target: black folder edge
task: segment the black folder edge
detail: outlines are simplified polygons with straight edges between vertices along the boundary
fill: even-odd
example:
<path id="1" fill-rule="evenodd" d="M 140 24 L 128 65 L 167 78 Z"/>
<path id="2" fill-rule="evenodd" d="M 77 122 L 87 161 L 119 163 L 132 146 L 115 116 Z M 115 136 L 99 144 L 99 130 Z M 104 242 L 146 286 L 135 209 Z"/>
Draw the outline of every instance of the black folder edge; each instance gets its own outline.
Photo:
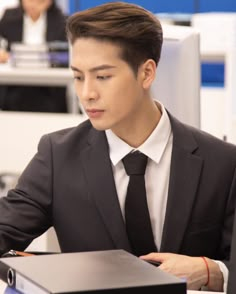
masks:
<path id="1" fill-rule="evenodd" d="M 50 292 L 45 288 L 33 281 L 28 277 L 24 276 L 24 275 L 18 271 L 16 275 L 16 271 L 7 264 L 3 262 L 7 259 L 9 258 L 5 258 L 0 258 L 0 279 L 2 279 L 9 287 L 18 291 L 20 291 L 20 293 L 24 293 L 22 289 L 18 287 L 21 283 L 25 285 L 23 286 L 25 287 L 27 283 L 27 289 L 28 289 L 27 293 L 34 293 L 34 289 L 36 289 L 38 294 L 39 287 L 41 290 L 40 294 L 50 294 Z M 151 287 L 152 288 L 156 289 L 156 285 L 153 285 L 153 287 L 149 285 L 146 285 L 142 286 L 137 286 L 137 290 L 136 288 L 137 293 L 146 293 L 145 288 L 147 291 L 151 291 Z M 175 283 L 178 284 L 179 290 L 181 290 L 181 293 L 187 293 L 186 283 L 184 280 L 183 283 L 179 282 Z M 158 285 L 158 292 L 162 290 L 166 293 L 166 290 L 167 284 L 162 284 L 164 285 Z M 129 288 L 128 288 L 123 287 L 119 289 L 125 290 L 129 291 Z M 104 292 L 109 293 L 110 293 L 108 289 L 104 289 Z M 73 292 L 76 293 L 85 293 L 83 292 Z M 147 292 L 150 293 L 155 293 L 153 292 Z M 31 288 L 30 292 L 28 292 L 29 290 Z M 114 293 L 116 293 L 114 288 Z M 113 290 L 111 289 L 110 289 L 111 292 Z M 87 293 L 91 293 L 90 291 Z M 102 291 L 101 288 L 100 291 Z M 54 253 L 57 254 L 59 253 Z M 17 257 L 12 257 L 15 258 Z"/>

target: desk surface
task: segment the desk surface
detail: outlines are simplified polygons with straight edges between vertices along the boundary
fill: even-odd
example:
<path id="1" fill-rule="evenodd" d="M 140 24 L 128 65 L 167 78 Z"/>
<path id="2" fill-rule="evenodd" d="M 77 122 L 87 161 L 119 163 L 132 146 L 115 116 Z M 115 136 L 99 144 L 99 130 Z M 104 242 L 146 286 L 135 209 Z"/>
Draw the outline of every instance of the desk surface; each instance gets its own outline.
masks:
<path id="1" fill-rule="evenodd" d="M 55 85 L 65 86 L 73 82 L 73 77 L 72 70 L 69 68 L 27 68 L 29 69 L 22 68 L 15 68 L 8 65 L 0 65 L 0 84 L 9 85 L 14 84 L 23 85 L 27 84 L 28 85 L 42 85 L 57 86 Z"/>
<path id="2" fill-rule="evenodd" d="M 69 112 L 74 113 L 78 113 L 78 102 L 75 91 L 74 92 L 73 75 L 71 68 L 19 68 L 13 67 L 8 64 L 0 64 L 0 85 L 20 85 L 43 86 L 67 86 L 68 106 Z"/>
<path id="3" fill-rule="evenodd" d="M 224 294 L 221 292 L 214 292 L 198 291 L 192 291 L 188 290 L 187 293 L 188 294 L 200 294 L 198 293 L 203 294 L 209 294 L 211 293 L 214 294 L 212 293 L 217 294 Z M 1 280 L 0 281 L 0 294 L 4 294 L 6 288 L 6 284 Z"/>

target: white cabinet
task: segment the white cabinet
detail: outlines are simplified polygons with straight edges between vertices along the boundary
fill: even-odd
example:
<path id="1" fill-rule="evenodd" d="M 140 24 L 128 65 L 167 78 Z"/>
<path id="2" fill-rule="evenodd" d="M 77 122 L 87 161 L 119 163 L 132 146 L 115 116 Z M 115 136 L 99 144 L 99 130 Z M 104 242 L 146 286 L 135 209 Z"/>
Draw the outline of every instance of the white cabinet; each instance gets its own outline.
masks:
<path id="1" fill-rule="evenodd" d="M 236 91 L 236 13 L 215 13 L 200 13 L 192 16 L 192 26 L 200 32 L 200 46 L 201 60 L 205 62 L 224 62 L 225 65 L 224 88 L 201 88 L 202 129 L 230 142 L 236 143 Z"/>

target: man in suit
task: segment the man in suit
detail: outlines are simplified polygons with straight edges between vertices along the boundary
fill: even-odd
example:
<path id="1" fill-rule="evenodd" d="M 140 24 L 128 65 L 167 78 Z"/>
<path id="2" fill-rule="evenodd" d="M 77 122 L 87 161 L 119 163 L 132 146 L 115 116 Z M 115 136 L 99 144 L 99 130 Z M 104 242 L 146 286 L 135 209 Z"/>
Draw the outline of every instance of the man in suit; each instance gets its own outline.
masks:
<path id="1" fill-rule="evenodd" d="M 127 233 L 126 194 L 129 180 L 122 159 L 136 149 L 148 157 L 145 178 L 147 201 L 155 247 L 154 251 L 146 251 L 140 258 L 161 262 L 160 269 L 186 279 L 189 289 L 199 289 L 206 285 L 210 290 L 221 291 L 228 274 L 226 265 L 229 258 L 236 189 L 235 183 L 236 147 L 180 122 L 171 115 L 160 102 L 154 100 L 150 93 L 150 88 L 154 80 L 162 46 L 162 31 L 161 24 L 155 16 L 139 6 L 120 2 L 113 2 L 76 13 L 68 19 L 67 30 L 72 47 L 71 67 L 74 74 L 76 91 L 89 119 L 77 127 L 63 130 L 43 136 L 39 144 L 38 151 L 21 176 L 15 189 L 9 191 L 8 196 L 0 200 L 0 249 L 2 253 L 10 249 L 24 250 L 32 240 L 44 232 L 50 227 L 54 225 L 62 252 L 120 249 L 134 252 L 130 233 Z"/>
<path id="2" fill-rule="evenodd" d="M 0 21 L 0 37 L 4 38 L 8 43 L 8 50 L 10 50 L 12 43 L 18 42 L 28 44 L 41 44 L 56 41 L 61 41 L 66 42 L 66 38 L 65 27 L 66 17 L 55 3 L 53 0 L 21 0 L 19 6 L 15 8 L 7 9 Z M 4 110 L 19 111 L 57 112 L 67 112 L 66 97 L 66 87 L 30 86 L 1 86 L 0 91 L 0 109 Z M 8 51 L 0 49 L 0 63 L 6 62 L 10 57 Z"/>

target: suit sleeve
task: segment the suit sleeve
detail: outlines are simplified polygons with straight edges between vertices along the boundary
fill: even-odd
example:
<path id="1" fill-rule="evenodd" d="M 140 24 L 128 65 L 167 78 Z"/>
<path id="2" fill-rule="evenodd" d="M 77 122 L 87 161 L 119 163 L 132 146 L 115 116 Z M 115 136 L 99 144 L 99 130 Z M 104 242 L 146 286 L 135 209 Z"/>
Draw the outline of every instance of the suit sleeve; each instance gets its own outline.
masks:
<path id="1" fill-rule="evenodd" d="M 221 247 L 222 257 L 226 257 L 227 261 L 224 261 L 227 266 L 229 265 L 228 259 L 229 261 L 230 257 L 230 256 L 232 237 L 233 232 L 232 231 L 234 220 L 235 209 L 236 191 L 236 170 L 235 168 L 232 180 L 232 184 L 231 184 L 229 196 L 227 204 L 225 211 L 225 215 L 224 219 L 222 240 Z"/>
<path id="2" fill-rule="evenodd" d="M 52 224 L 52 196 L 53 192 L 52 185 L 52 164 L 51 147 L 48 136 L 44 136 L 40 141 L 38 148 L 38 151 L 24 171 L 19 179 L 18 183 L 14 189 L 9 191 L 7 197 L 0 198 L 0 254 L 1 254 L 11 249 L 19 250 L 23 250 L 30 244 L 32 240 L 46 231 Z"/>
<path id="3" fill-rule="evenodd" d="M 20 42 L 22 38 L 22 21 L 23 21 L 19 8 L 14 8 L 16 9 L 6 9 L 1 19 L 0 20 L 0 37 L 2 37 L 8 41 L 7 51 L 8 50 L 10 50 L 10 46 L 11 42 Z"/>

